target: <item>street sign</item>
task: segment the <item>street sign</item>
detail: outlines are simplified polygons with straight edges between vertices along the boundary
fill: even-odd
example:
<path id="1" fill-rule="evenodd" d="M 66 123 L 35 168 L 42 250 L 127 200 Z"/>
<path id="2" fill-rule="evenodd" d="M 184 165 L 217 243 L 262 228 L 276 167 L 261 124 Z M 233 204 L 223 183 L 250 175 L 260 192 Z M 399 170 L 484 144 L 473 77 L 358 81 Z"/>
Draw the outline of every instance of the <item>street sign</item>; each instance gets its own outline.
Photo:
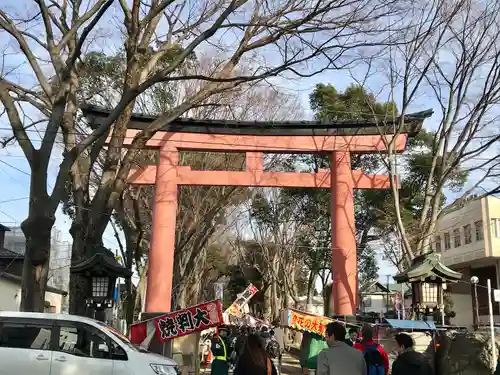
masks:
<path id="1" fill-rule="evenodd" d="M 496 302 L 500 302 L 500 289 L 495 289 L 493 290 L 494 300 Z"/>

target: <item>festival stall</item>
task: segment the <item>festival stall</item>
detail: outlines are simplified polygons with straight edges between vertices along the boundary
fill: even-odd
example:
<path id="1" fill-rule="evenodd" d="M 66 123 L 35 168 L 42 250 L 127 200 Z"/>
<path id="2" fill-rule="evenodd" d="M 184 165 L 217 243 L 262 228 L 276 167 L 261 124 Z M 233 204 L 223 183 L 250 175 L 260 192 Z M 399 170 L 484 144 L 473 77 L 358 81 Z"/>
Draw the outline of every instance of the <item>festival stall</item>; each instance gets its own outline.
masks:
<path id="1" fill-rule="evenodd" d="M 297 331 L 302 333 L 300 352 L 300 363 L 302 368 L 315 369 L 317 357 L 320 352 L 327 347 L 325 340 L 325 336 L 326 326 L 330 323 L 335 321 L 343 324 L 347 327 L 359 327 L 359 324 L 356 324 L 313 314 L 295 309 L 288 308 L 281 311 L 280 318 L 280 322 L 281 326 Z M 374 339 L 377 340 L 378 332 L 376 324 L 374 327 Z"/>
<path id="2" fill-rule="evenodd" d="M 288 308 L 281 311 L 280 318 L 280 322 L 283 327 L 286 327 L 296 331 L 306 332 L 323 336 L 325 335 L 326 325 L 332 322 L 339 322 L 343 324 L 348 328 L 350 327 L 359 328 L 362 322 L 347 322 L 340 319 L 335 319 L 310 313 L 295 309 Z M 373 328 L 374 340 L 377 340 L 378 324 L 371 324 Z"/>

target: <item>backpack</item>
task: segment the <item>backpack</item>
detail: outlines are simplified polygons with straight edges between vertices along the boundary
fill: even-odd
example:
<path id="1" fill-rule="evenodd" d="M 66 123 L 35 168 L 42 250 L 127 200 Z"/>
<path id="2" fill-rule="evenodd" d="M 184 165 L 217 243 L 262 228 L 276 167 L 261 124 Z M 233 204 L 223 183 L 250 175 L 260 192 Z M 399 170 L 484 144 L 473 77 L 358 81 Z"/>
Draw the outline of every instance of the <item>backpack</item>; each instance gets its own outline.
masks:
<path id="1" fill-rule="evenodd" d="M 266 350 L 267 352 L 270 357 L 270 358 L 274 359 L 279 357 L 280 355 L 280 346 L 276 339 L 272 339 L 267 343 Z"/>
<path id="2" fill-rule="evenodd" d="M 385 369 L 383 355 L 379 352 L 377 343 L 372 345 L 365 345 L 363 354 L 367 365 L 367 375 L 385 375 Z"/>

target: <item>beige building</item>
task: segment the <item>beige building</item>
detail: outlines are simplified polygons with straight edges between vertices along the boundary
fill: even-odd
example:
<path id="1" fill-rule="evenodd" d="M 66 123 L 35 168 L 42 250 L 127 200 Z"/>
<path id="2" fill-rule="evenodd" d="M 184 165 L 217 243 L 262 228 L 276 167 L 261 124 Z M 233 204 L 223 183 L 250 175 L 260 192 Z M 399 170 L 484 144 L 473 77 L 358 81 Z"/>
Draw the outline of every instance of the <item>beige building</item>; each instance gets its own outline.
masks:
<path id="1" fill-rule="evenodd" d="M 454 284 L 448 287 L 454 303 L 453 309 L 456 313 L 456 317 L 452 320 L 455 325 L 471 326 L 474 320 L 475 302 L 473 295 L 473 288 L 470 282 L 471 276 L 477 276 L 479 280 L 477 287 L 479 318 L 479 323 L 487 323 L 488 311 L 487 279 L 491 279 L 492 287 L 500 289 L 499 279 L 500 261 L 500 198 L 490 196 L 488 197 L 474 197 L 465 201 L 454 203 L 445 209 L 438 220 L 435 234 L 431 242 L 432 249 L 441 255 L 443 263 L 452 269 L 463 273 L 463 278 L 458 284 Z M 495 320 L 500 323 L 499 303 L 493 302 Z"/>
<path id="2" fill-rule="evenodd" d="M 9 250 L 4 245 L 6 237 L 6 233 L 10 233 L 10 229 L 0 224 L 0 311 L 19 311 L 21 299 L 21 289 L 22 271 L 24 259 L 24 248 L 12 246 L 16 251 Z M 59 313 L 64 312 L 64 308 L 67 304 L 67 292 L 59 288 L 48 285 L 46 289 L 45 298 L 45 312 Z"/>

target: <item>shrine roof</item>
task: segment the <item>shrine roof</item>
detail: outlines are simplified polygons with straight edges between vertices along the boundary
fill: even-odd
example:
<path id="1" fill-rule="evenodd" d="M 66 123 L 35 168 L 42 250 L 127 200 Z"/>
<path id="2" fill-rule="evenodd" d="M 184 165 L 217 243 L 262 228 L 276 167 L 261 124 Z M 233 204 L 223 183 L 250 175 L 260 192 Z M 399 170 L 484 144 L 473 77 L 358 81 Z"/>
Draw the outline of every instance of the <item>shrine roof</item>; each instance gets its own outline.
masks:
<path id="1" fill-rule="evenodd" d="M 244 121 L 217 119 L 204 119 L 178 118 L 162 128 L 161 131 L 169 132 L 215 134 L 248 135 L 306 136 L 342 135 L 346 136 L 355 135 L 379 135 L 383 129 L 372 119 L 325 121 Z M 415 136 L 421 130 L 424 120 L 432 116 L 433 112 L 431 109 L 406 115 L 404 129 L 400 133 Z M 82 111 L 89 121 L 95 126 L 99 126 L 109 115 L 111 111 L 102 107 L 90 106 L 82 106 Z M 133 112 L 129 126 L 129 129 L 145 130 L 158 117 Z M 393 126 L 400 118 L 385 121 L 385 134 L 394 134 Z"/>
<path id="2" fill-rule="evenodd" d="M 122 266 L 115 258 L 112 252 L 108 250 L 103 247 L 98 246 L 93 254 L 88 258 L 87 258 L 80 263 L 72 266 L 71 268 L 71 272 L 76 273 L 81 273 L 92 269 L 97 268 L 107 271 L 107 273 L 112 274 L 118 275 L 120 277 L 131 276 L 131 271 Z"/>
<path id="3" fill-rule="evenodd" d="M 394 276 L 393 279 L 398 283 L 412 282 L 419 281 L 436 280 L 446 282 L 456 282 L 461 279 L 462 274 L 449 268 L 441 262 L 440 254 L 431 252 L 419 256 L 414 259 L 411 266 L 403 272 Z"/>

